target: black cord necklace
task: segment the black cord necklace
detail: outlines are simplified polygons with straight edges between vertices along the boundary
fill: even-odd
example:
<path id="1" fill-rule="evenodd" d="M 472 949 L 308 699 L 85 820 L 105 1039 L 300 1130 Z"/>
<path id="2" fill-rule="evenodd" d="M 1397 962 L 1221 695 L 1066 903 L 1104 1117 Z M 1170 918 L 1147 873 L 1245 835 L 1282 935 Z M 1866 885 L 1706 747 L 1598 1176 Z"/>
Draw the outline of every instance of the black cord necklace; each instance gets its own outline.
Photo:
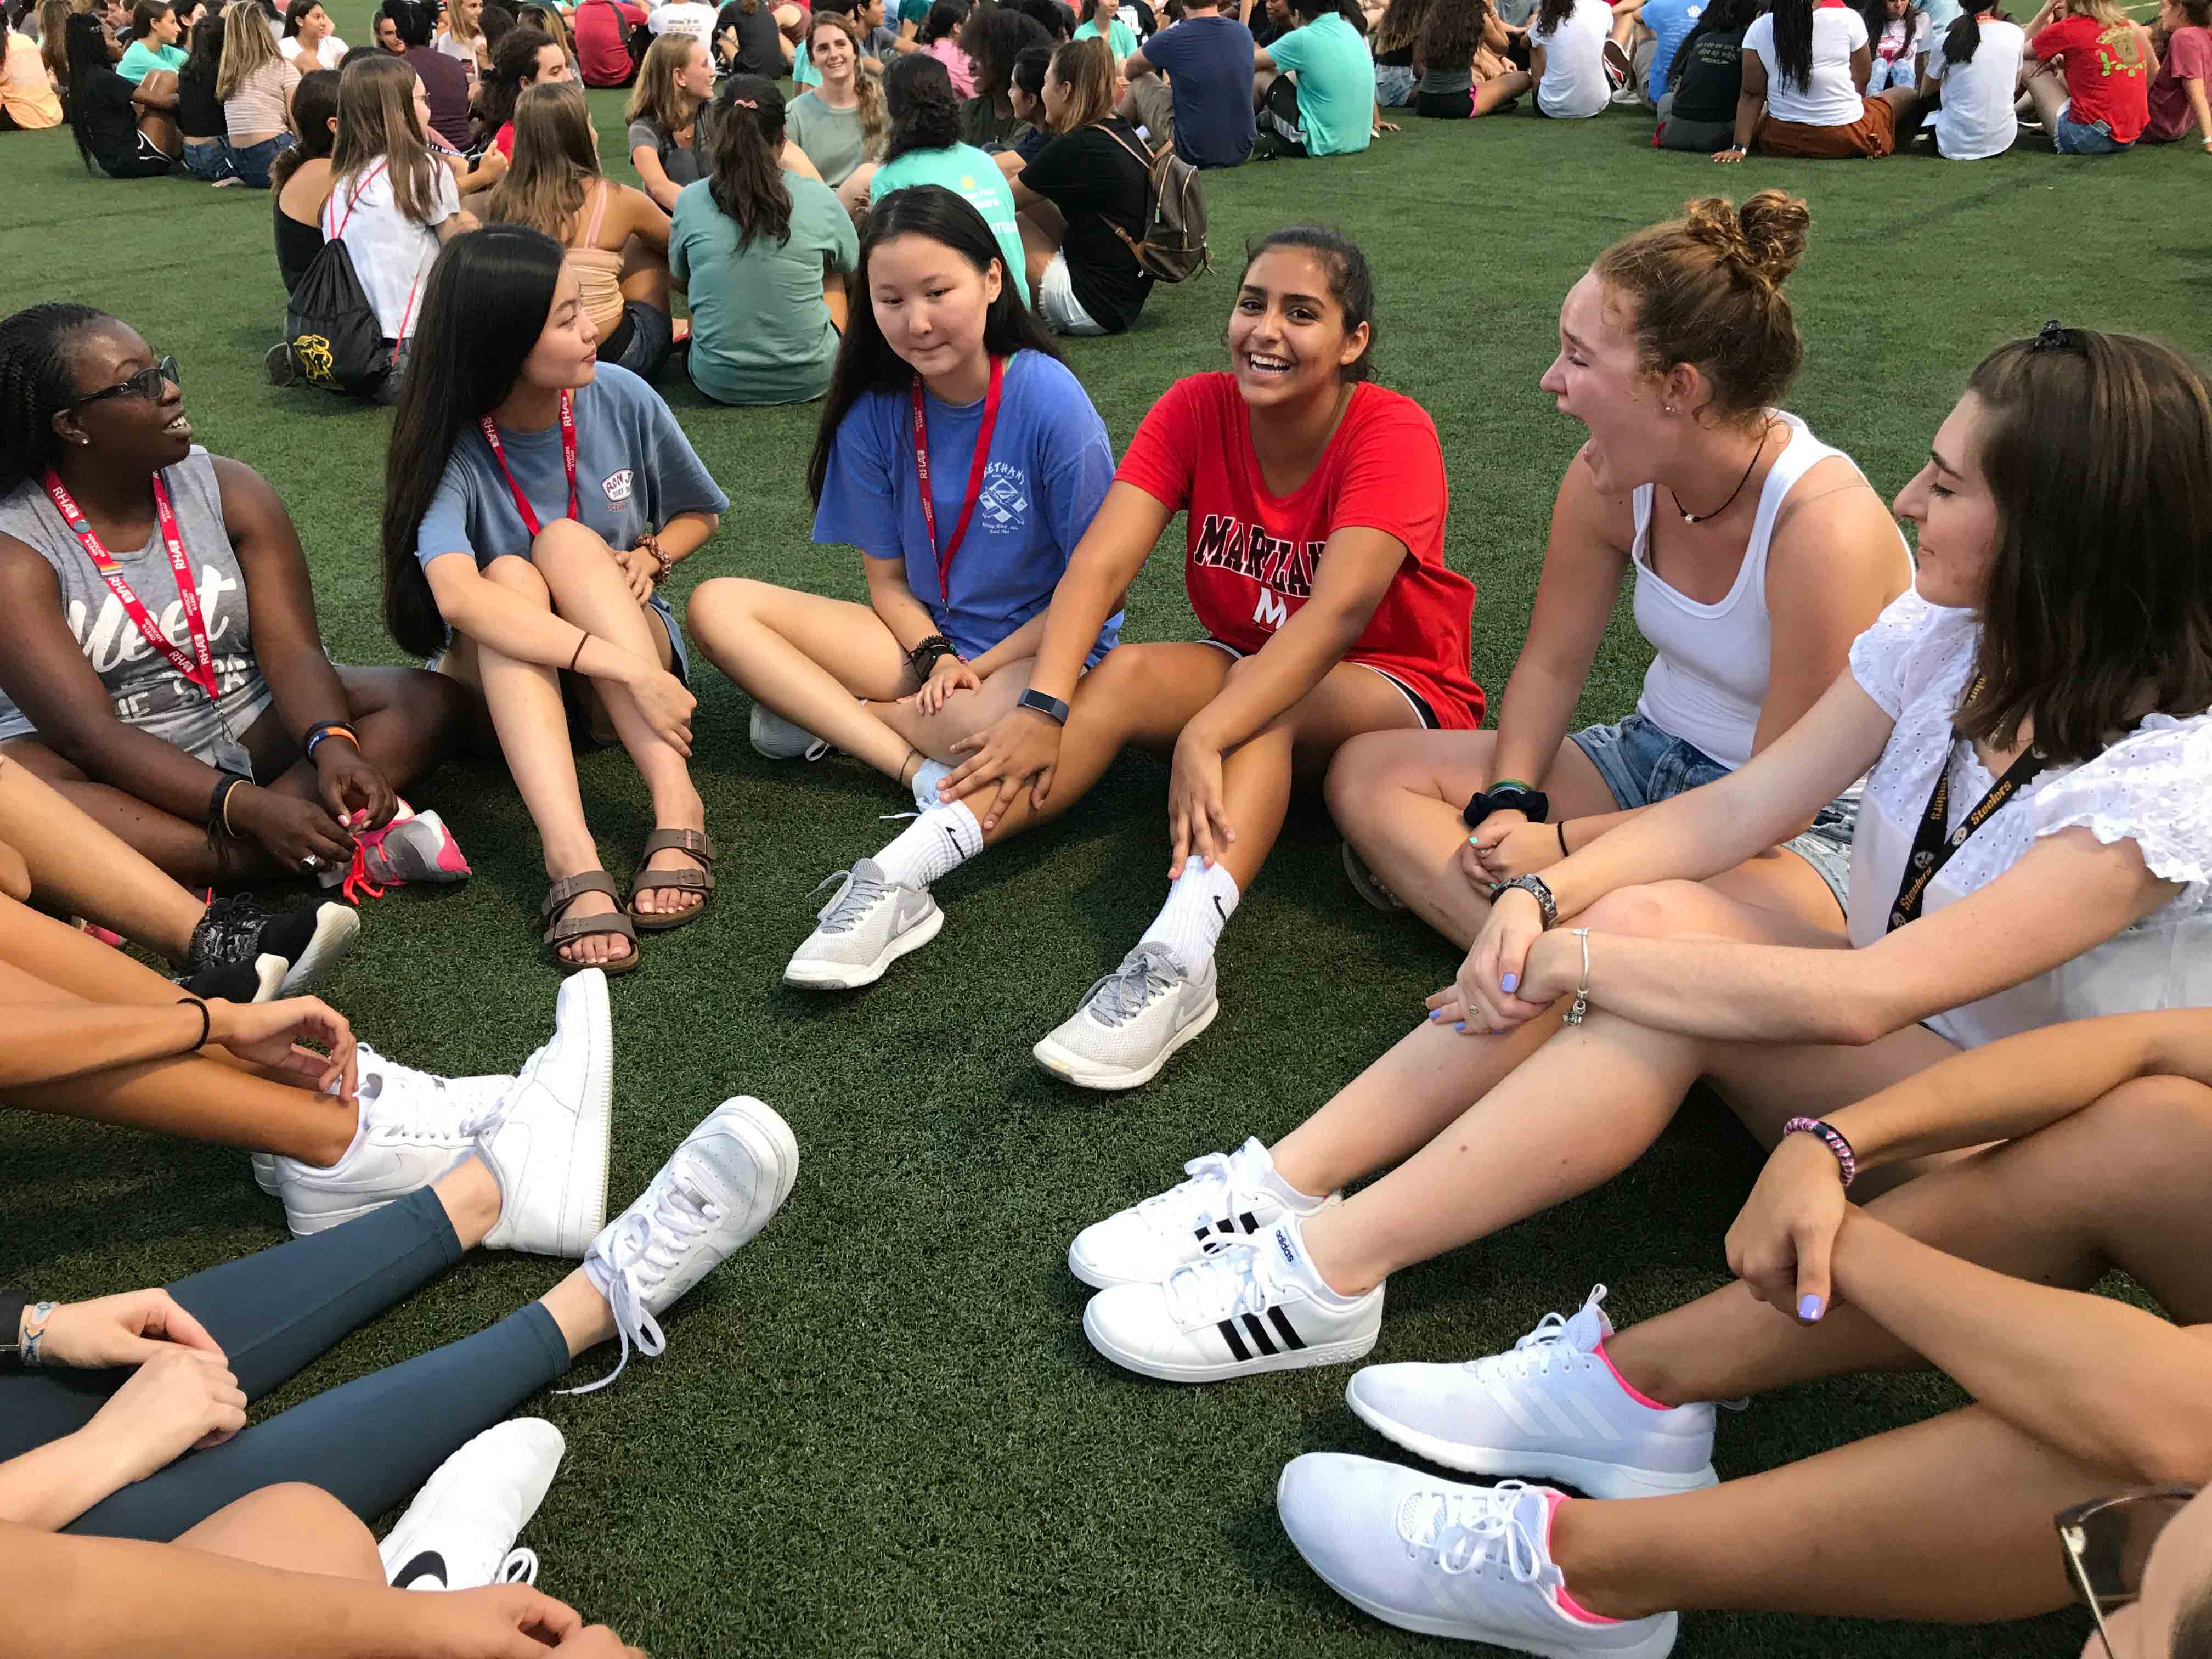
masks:
<path id="1" fill-rule="evenodd" d="M 1710 514 L 1696 514 L 1684 509 L 1670 485 L 1669 495 L 1680 518 L 1686 524 L 1697 524 L 1717 518 L 1725 513 L 1741 494 L 1764 452 L 1765 440 L 1772 428 L 1771 421 L 1761 431 L 1760 439 L 1737 485 L 1720 507 Z"/>

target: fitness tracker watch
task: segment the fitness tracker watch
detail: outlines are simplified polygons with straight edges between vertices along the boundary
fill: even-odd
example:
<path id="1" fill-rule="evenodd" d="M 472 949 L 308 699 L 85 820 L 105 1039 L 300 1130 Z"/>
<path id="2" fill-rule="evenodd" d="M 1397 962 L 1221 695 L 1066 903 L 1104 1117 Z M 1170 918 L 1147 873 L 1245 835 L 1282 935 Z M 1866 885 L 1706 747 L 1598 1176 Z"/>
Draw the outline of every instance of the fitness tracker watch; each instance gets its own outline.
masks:
<path id="1" fill-rule="evenodd" d="M 1066 723 L 1070 711 L 1067 702 L 1032 688 L 1024 690 L 1018 698 L 1017 706 L 1044 714 L 1063 727 Z"/>

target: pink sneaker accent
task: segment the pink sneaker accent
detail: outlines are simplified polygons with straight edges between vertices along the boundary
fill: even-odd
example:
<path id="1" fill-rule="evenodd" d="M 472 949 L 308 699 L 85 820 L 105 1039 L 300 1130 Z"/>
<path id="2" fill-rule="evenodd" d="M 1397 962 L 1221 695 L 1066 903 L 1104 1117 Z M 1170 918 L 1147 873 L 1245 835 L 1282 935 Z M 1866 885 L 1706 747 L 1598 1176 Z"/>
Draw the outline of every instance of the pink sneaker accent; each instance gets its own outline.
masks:
<path id="1" fill-rule="evenodd" d="M 1561 1611 L 1572 1617 L 1595 1626 L 1613 1626 L 1624 1621 L 1596 1614 L 1583 1607 L 1574 1600 L 1563 1583 L 1554 1590 L 1554 1598 Z M 1558 1510 L 1571 1500 L 1564 1493 L 1547 1489 L 1541 1492 L 1547 1503 L 1544 1547 L 1546 1555 L 1553 1558 L 1551 1534 Z"/>
<path id="2" fill-rule="evenodd" d="M 112 948 L 122 949 L 125 943 L 120 934 L 80 918 L 81 929 L 89 937 Z"/>
<path id="3" fill-rule="evenodd" d="M 1601 1340 L 1595 1351 L 1617 1383 L 1632 1400 L 1650 1409 L 1664 1412 L 1674 1409 L 1653 1399 L 1633 1386 L 1620 1373 L 1607 1351 L 1604 1341 Z"/>

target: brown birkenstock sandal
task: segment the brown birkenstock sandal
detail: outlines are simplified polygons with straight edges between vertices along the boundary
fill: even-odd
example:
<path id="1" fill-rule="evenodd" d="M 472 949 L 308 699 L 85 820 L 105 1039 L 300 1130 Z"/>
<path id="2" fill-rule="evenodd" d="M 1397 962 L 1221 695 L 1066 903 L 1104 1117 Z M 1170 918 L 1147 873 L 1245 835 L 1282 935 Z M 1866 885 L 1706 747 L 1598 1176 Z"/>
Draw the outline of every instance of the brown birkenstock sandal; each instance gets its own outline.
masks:
<path id="1" fill-rule="evenodd" d="M 568 974 L 597 965 L 610 977 L 629 972 L 640 965 L 641 957 L 634 924 L 629 916 L 619 908 L 606 914 L 574 917 L 561 913 L 586 893 L 600 893 L 621 904 L 621 894 L 605 870 L 595 870 L 553 880 L 541 908 L 541 916 L 550 923 L 542 937 L 557 968 Z M 560 945 L 593 934 L 619 936 L 629 941 L 629 954 L 598 963 L 565 958 L 559 955 Z"/>
<path id="2" fill-rule="evenodd" d="M 626 914 L 639 931 L 659 933 L 682 927 L 704 913 L 710 906 L 716 882 L 711 867 L 718 854 L 713 841 L 702 831 L 684 829 L 655 828 L 645 840 L 640 854 L 638 870 L 632 881 Z M 639 912 L 635 904 L 640 892 L 672 889 L 701 893 L 701 902 L 689 910 L 667 915 Z M 650 858 L 662 850 L 679 850 L 699 861 L 701 868 L 662 871 L 646 868 Z"/>

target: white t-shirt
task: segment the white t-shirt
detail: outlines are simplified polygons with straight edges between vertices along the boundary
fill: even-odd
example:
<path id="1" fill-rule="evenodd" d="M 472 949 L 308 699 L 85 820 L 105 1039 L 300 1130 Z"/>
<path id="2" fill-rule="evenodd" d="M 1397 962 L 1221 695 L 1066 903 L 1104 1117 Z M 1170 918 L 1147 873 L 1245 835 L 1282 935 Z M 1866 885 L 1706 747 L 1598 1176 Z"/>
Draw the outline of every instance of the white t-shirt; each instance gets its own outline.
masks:
<path id="1" fill-rule="evenodd" d="M 1970 62 L 1948 64 L 1940 40 L 1934 41 L 1926 68 L 1929 78 L 1941 85 L 1943 97 L 1934 122 L 1939 154 L 1949 160 L 1980 160 L 1997 155 L 2011 147 L 2017 135 L 2016 83 L 2026 46 L 2025 31 L 2012 22 L 1984 19 L 1980 24 L 1980 41 Z"/>
<path id="2" fill-rule="evenodd" d="M 374 163 L 362 179 L 348 179 L 333 191 L 322 212 L 324 235 L 341 234 L 385 339 L 395 341 L 410 337 L 420 316 L 421 286 L 441 245 L 432 228 L 459 210 L 458 186 L 450 167 L 434 156 L 430 172 L 435 194 L 428 224 L 409 219 L 396 206 L 387 166 Z"/>
<path id="3" fill-rule="evenodd" d="M 1587 118 L 1602 113 L 1609 104 L 1612 90 L 1605 72 L 1603 49 L 1613 23 L 1611 9 L 1602 0 L 1577 0 L 1574 9 L 1556 30 L 1547 33 L 1532 27 L 1528 42 L 1547 52 L 1544 76 L 1536 93 L 1543 114 L 1556 118 Z"/>
<path id="4" fill-rule="evenodd" d="M 2154 713 L 2089 763 L 2048 769 L 1988 817 L 1928 884 L 1922 915 L 1929 915 L 2005 876 L 2043 836 L 2086 827 L 2104 844 L 2131 840 L 2154 876 L 2184 884 L 2179 896 L 2145 920 L 2042 975 L 1924 1022 L 1942 1036 L 1967 1048 L 2057 1023 L 2119 1012 L 2212 1006 L 2212 713 L 2182 720 Z M 1951 769 L 1947 828 L 1955 830 L 1995 782 L 1966 742 L 1954 739 L 1952 721 L 1973 672 L 1981 630 L 1972 611 L 1933 606 L 1908 590 L 1852 646 L 1850 666 L 1858 685 L 1894 720 L 1891 738 L 1868 779 L 1855 836 L 1849 883 L 1849 938 L 1856 948 L 1883 938 L 1921 820 L 1940 772 Z"/>
<path id="5" fill-rule="evenodd" d="M 1850 60 L 1853 52 L 1869 45 L 1866 24 L 1856 10 L 1841 4 L 1817 4 L 1813 13 L 1812 70 L 1808 85 L 1784 85 L 1778 63 L 1771 14 L 1763 14 L 1751 23 L 1743 38 L 1743 51 L 1757 54 L 1768 76 L 1767 106 L 1774 119 L 1814 126 L 1840 126 L 1855 123 L 1864 117 L 1864 100 L 1854 83 Z"/>
<path id="6" fill-rule="evenodd" d="M 648 28 L 656 37 L 673 33 L 690 33 L 711 49 L 717 15 L 714 7 L 689 0 L 669 0 L 669 3 L 656 6 L 648 12 Z"/>
<path id="7" fill-rule="evenodd" d="M 319 67 L 325 70 L 337 70 L 349 48 L 346 42 L 334 34 L 327 35 L 319 43 L 316 54 Z"/>

